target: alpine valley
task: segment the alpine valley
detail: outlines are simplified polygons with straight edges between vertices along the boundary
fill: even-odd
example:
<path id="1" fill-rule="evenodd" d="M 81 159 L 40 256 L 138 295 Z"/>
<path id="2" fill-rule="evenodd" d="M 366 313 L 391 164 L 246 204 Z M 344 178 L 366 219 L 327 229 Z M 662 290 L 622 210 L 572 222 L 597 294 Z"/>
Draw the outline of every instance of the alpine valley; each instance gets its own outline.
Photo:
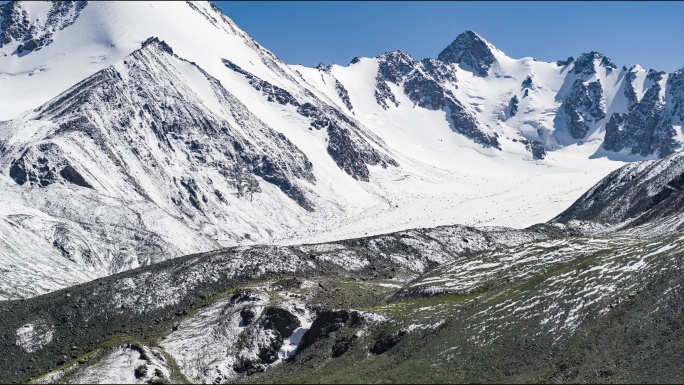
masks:
<path id="1" fill-rule="evenodd" d="M 313 68 L 283 63 L 209 2 L 14 1 L 0 6 L 0 352 L 0 382 L 65 383 L 387 382 L 684 382 L 684 315 L 684 152 L 684 69 L 672 73 L 616 64 L 600 52 L 585 52 L 554 62 L 511 58 L 473 31 L 465 31 L 434 57 L 419 60 L 400 50 Z"/>

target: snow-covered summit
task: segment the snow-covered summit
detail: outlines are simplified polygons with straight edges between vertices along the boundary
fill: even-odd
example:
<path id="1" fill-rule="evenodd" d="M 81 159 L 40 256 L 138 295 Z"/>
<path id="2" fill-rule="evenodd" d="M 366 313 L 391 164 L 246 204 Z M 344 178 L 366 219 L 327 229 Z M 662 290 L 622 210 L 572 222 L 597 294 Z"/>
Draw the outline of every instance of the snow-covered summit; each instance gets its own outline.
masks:
<path id="1" fill-rule="evenodd" d="M 120 60 L 135 50 L 149 37 L 156 36 L 173 47 L 181 57 L 188 58 L 210 72 L 222 67 L 220 58 L 225 57 L 270 82 L 283 77 L 292 77 L 292 73 L 269 52 L 261 47 L 217 8 L 206 2 L 60 2 L 32 2 L 16 1 L 3 5 L 0 26 L 0 34 L 3 38 L 0 50 L 0 88 L 14 91 L 0 93 L 0 120 L 14 118 L 26 110 L 35 108 L 79 81 Z"/>
<path id="2" fill-rule="evenodd" d="M 446 63 L 458 63 L 465 67 L 469 67 L 476 74 L 483 77 L 487 75 L 490 68 L 496 59 L 492 53 L 494 47 L 480 36 L 471 30 L 467 30 L 459 35 L 452 43 L 439 53 L 437 58 Z"/>
<path id="3" fill-rule="evenodd" d="M 605 68 L 609 71 L 617 69 L 617 67 L 610 58 L 596 51 L 590 51 L 582 54 L 575 60 L 572 72 L 575 74 L 580 74 L 589 76 L 594 74 L 597 72 L 596 68 L 600 66 Z"/>

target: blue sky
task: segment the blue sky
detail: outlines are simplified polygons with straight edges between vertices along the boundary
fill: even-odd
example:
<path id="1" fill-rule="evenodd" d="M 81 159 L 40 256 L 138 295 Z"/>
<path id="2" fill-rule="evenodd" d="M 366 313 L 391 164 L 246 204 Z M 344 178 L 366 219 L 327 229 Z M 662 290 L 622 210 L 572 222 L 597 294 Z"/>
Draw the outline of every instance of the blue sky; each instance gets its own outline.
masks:
<path id="1" fill-rule="evenodd" d="M 284 2 L 214 1 L 223 11 L 260 43 L 289 64 L 316 65 L 320 62 L 346 65 L 354 56 L 375 56 L 386 51 L 401 49 L 418 59 L 434 57 L 460 33 L 471 28 L 510 56 L 516 58 L 531 56 L 547 61 L 562 59 L 592 50 L 600 51 L 610 57 L 616 64 L 629 66 L 636 64 L 669 72 L 684 67 L 684 51 L 682 41 L 684 37 L 684 2 L 631 1 L 627 2 L 521 2 L 467 1 L 454 2 L 432 1 L 291 1 Z"/>
<path id="2" fill-rule="evenodd" d="M 419 59 L 426 57 L 434 57 L 462 31 L 472 29 L 510 56 L 516 58 L 532 56 L 545 61 L 553 61 L 593 50 L 604 53 L 620 66 L 637 64 L 670 72 L 684 67 L 684 51 L 682 41 L 684 37 L 684 2 L 441 2 L 403 2 L 354 2 L 332 1 L 269 2 L 217 1 L 217 5 L 243 29 L 259 42 L 289 64 L 316 65 L 320 62 L 346 65 L 354 56 L 375 56 L 386 51 L 400 49 Z"/>

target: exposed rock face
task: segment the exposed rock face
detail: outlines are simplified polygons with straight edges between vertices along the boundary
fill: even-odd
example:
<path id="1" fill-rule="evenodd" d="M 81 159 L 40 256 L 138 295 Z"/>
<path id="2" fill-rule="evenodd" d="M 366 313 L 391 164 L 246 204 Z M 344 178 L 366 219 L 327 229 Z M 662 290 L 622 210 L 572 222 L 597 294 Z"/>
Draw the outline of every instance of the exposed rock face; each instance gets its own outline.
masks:
<path id="1" fill-rule="evenodd" d="M 564 60 L 558 60 L 556 63 L 557 66 L 563 67 L 567 66 L 573 62 L 574 60 L 575 59 L 571 56 Z"/>
<path id="2" fill-rule="evenodd" d="M 376 85 L 374 96 L 377 102 L 382 108 L 386 110 L 390 108 L 388 101 L 396 107 L 398 107 L 400 103 L 397 101 L 395 96 L 392 92 L 388 85 L 384 81 L 380 73 L 379 72 L 375 79 Z"/>
<path id="3" fill-rule="evenodd" d="M 525 145 L 526 149 L 532 154 L 535 159 L 544 159 L 546 155 L 546 151 L 542 143 L 538 141 L 534 140 L 522 140 L 521 142 Z"/>
<path id="4" fill-rule="evenodd" d="M 50 9 L 45 20 L 33 20 L 19 2 L 10 2 L 0 6 L 0 47 L 15 42 L 20 42 L 16 50 L 16 54 L 39 50 L 53 42 L 52 37 L 54 33 L 74 23 L 88 2 L 84 1 L 53 1 L 50 5 Z"/>
<path id="5" fill-rule="evenodd" d="M 376 97 L 383 108 L 387 109 L 388 105 L 384 99 L 388 99 L 399 105 L 387 84 L 390 83 L 403 86 L 404 94 L 417 106 L 434 110 L 443 110 L 453 130 L 480 144 L 500 149 L 498 134 L 479 122 L 474 113 L 468 110 L 454 95 L 446 84 L 452 84 L 457 86 L 453 66 L 440 60 L 428 59 L 419 62 L 415 61 L 406 53 L 398 51 L 384 53 L 378 57 L 379 63 L 379 68 L 376 80 Z"/>
<path id="6" fill-rule="evenodd" d="M 663 76 L 667 74 L 663 71 L 658 71 L 650 68 L 647 74 L 646 79 L 655 82 L 659 82 L 663 77 Z"/>
<path id="7" fill-rule="evenodd" d="M 492 131 L 488 132 L 482 129 L 475 117 L 457 100 L 448 98 L 445 99 L 447 115 L 453 130 L 458 132 L 475 141 L 481 143 L 486 146 L 490 146 L 500 149 L 500 144 L 498 140 L 498 134 Z"/>
<path id="8" fill-rule="evenodd" d="M 295 329 L 300 326 L 300 322 L 297 317 L 287 310 L 276 307 L 269 306 L 262 309 L 258 309 L 260 313 L 259 317 L 247 325 L 239 338 L 238 343 L 242 348 L 233 367 L 233 371 L 240 374 L 249 375 L 264 371 L 267 365 L 270 365 L 278 361 L 279 357 L 278 353 L 283 344 L 284 338 L 290 336 Z M 245 354 L 245 351 L 251 353 L 253 354 Z"/>
<path id="9" fill-rule="evenodd" d="M 340 84 L 339 80 L 335 79 L 335 87 L 338 94 L 338 95 L 344 103 L 348 110 L 352 112 L 353 114 L 353 107 L 350 100 L 348 92 L 341 82 Z"/>
<path id="10" fill-rule="evenodd" d="M 561 110 L 568 120 L 568 130 L 572 137 L 576 139 L 583 139 L 589 130 L 591 123 L 597 123 L 605 117 L 605 100 L 603 96 L 603 89 L 599 80 L 585 84 L 581 79 L 577 79 L 573 84 L 570 93 L 564 98 L 561 106 Z"/>
<path id="11" fill-rule="evenodd" d="M 521 84 L 521 89 L 525 89 L 532 88 L 533 86 L 533 82 L 531 74 L 530 76 L 529 74 Z"/>
<path id="12" fill-rule="evenodd" d="M 295 107 L 298 114 L 309 119 L 311 123 L 310 128 L 318 130 L 325 129 L 328 134 L 328 140 L 327 151 L 340 168 L 356 179 L 364 181 L 369 181 L 369 174 L 368 165 L 394 166 L 398 165 L 394 160 L 376 150 L 365 141 L 358 133 L 357 123 L 339 111 L 322 102 L 309 92 L 304 95 L 295 96 L 290 92 L 259 78 L 226 59 L 223 59 L 224 65 L 234 71 L 246 77 L 254 88 L 262 92 L 270 102 L 278 103 L 282 105 Z M 386 90 L 393 100 L 395 98 L 388 87 Z M 386 83 L 380 82 L 386 87 Z"/>
<path id="13" fill-rule="evenodd" d="M 572 81 L 569 92 L 563 97 L 559 111 L 556 117 L 556 122 L 560 122 L 556 127 L 567 131 L 573 139 L 583 139 L 590 131 L 598 126 L 606 116 L 607 107 L 604 95 L 604 86 L 599 79 L 595 77 L 598 68 L 605 68 L 607 73 L 617 69 L 614 63 L 606 56 L 598 52 L 592 51 L 581 55 L 574 61 L 571 57 L 564 61 L 559 61 L 557 65 L 565 67 L 572 63 L 575 63 L 569 73 L 577 76 L 566 79 L 566 81 Z"/>
<path id="14" fill-rule="evenodd" d="M 471 30 L 468 30 L 461 34 L 447 47 L 438 55 L 438 59 L 446 63 L 458 63 L 470 68 L 477 75 L 483 77 L 487 76 L 488 72 L 495 60 L 489 46 L 485 40 Z"/>
<path id="15" fill-rule="evenodd" d="M 407 54 L 401 51 L 392 51 L 380 55 L 379 59 L 378 73 L 375 80 L 376 84 L 375 97 L 377 102 L 386 110 L 390 107 L 388 101 L 397 107 L 400 105 L 387 83 L 387 81 L 396 85 L 400 85 L 404 77 L 415 68 L 416 62 Z"/>
<path id="16" fill-rule="evenodd" d="M 420 62 L 428 73 L 438 82 L 441 83 L 448 82 L 454 86 L 457 90 L 458 88 L 456 73 L 454 66 L 443 62 L 437 59 L 431 58 L 426 58 Z"/>
<path id="17" fill-rule="evenodd" d="M 509 102 L 508 109 L 508 116 L 511 117 L 515 116 L 517 113 L 519 104 L 519 100 L 517 96 L 518 95 L 514 95 Z"/>
<path id="18" fill-rule="evenodd" d="M 596 73 L 596 65 L 602 66 L 610 70 L 617 69 L 617 67 L 610 58 L 596 51 L 581 54 L 575 61 L 572 73 L 585 76 L 590 76 Z"/>
<path id="19" fill-rule="evenodd" d="M 661 98 L 662 88 L 658 82 L 654 82 L 639 102 L 632 105 L 628 113 L 617 113 L 612 115 L 606 126 L 606 133 L 604 141 L 604 148 L 611 151 L 620 151 L 628 148 L 632 154 L 638 154 L 642 156 L 648 156 L 655 153 L 661 156 L 667 156 L 681 146 L 674 139 L 676 134 L 665 108 L 665 101 Z"/>
<path id="20" fill-rule="evenodd" d="M 684 229 L 684 224 L 681 219 L 684 196 L 684 157 L 681 152 L 677 152 L 657 161 L 648 161 L 631 163 L 611 173 L 579 198 L 572 206 L 555 218 L 552 222 L 568 223 L 572 221 L 591 222 L 602 224 L 615 225 L 619 224 L 626 228 L 630 228 L 649 224 L 648 233 L 667 234 Z"/>
<path id="21" fill-rule="evenodd" d="M 638 100 L 633 82 L 636 80 L 636 70 L 635 72 L 636 65 L 629 70 L 625 76 L 625 81 L 624 94 L 628 101 L 629 105 L 629 111 L 638 103 Z"/>
<path id="22" fill-rule="evenodd" d="M 19 185 L 23 185 L 28 182 L 29 184 L 44 187 L 57 182 L 61 179 L 62 181 L 72 183 L 82 187 L 93 188 L 74 167 L 70 163 L 59 147 L 53 143 L 42 143 L 25 150 L 21 157 L 13 162 L 10 168 L 9 173 L 10 177 Z"/>
<path id="23" fill-rule="evenodd" d="M 364 318 L 362 314 L 356 311 L 351 311 L 340 310 L 336 311 L 329 311 L 321 313 L 313 323 L 308 333 L 304 335 L 299 346 L 301 352 L 322 339 L 328 339 L 345 326 L 356 328 L 360 327 L 364 322 Z M 334 346 L 330 355 L 341 355 L 341 351 L 334 352 Z"/>
<path id="24" fill-rule="evenodd" d="M 415 69 L 418 63 L 409 55 L 402 51 L 390 51 L 392 52 L 387 52 L 379 56 L 379 68 L 378 70 L 381 78 L 397 85 L 400 85 L 404 77 Z"/>
<path id="25" fill-rule="evenodd" d="M 672 125 L 682 125 L 684 122 L 684 69 L 680 69 L 668 75 L 666 85 L 667 89 L 666 102 L 666 112 L 668 110 Z"/>

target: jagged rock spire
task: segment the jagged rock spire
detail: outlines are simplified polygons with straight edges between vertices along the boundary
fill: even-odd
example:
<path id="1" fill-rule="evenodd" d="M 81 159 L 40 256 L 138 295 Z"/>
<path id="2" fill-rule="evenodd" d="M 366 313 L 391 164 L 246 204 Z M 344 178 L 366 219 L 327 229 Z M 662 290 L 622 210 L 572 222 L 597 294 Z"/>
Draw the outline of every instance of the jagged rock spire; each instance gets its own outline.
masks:
<path id="1" fill-rule="evenodd" d="M 438 55 L 438 59 L 444 62 L 451 63 L 458 63 L 470 68 L 474 73 L 482 77 L 486 76 L 491 66 L 496 61 L 491 51 L 491 46 L 487 41 L 471 30 L 467 30 L 461 34 L 448 46 Z"/>

